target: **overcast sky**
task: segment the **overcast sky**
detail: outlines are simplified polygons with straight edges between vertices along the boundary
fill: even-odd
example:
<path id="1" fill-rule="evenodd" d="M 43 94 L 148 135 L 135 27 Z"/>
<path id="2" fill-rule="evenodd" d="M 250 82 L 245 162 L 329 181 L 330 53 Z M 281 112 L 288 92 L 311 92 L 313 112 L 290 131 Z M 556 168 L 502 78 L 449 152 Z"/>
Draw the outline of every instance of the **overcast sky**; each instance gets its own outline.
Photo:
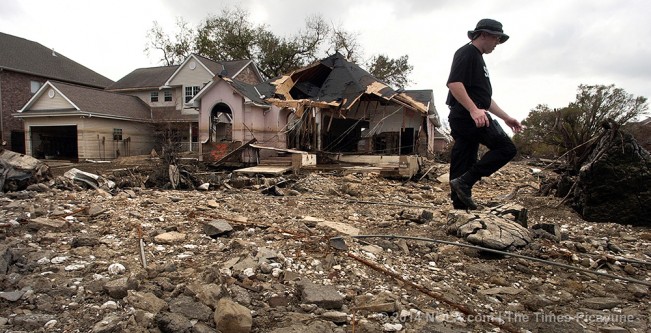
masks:
<path id="1" fill-rule="evenodd" d="M 555 0 L 535 1 L 507 0 L 356 0 L 281 0 L 273 1 L 253 0 L 231 1 L 207 0 L 98 1 L 76 0 L 1 0 L 0 5 L 0 31 L 40 43 L 113 80 L 118 80 L 136 68 L 159 66 L 160 54 L 146 55 L 144 51 L 147 41 L 146 35 L 156 21 L 171 35 L 175 30 L 177 17 L 181 17 L 195 28 L 208 14 L 218 14 L 223 7 L 240 6 L 250 12 L 254 23 L 265 24 L 279 36 L 290 36 L 303 27 L 306 17 L 317 14 L 348 31 L 356 33 L 365 57 L 383 53 L 394 59 L 406 54 L 414 68 L 411 77 L 413 83 L 407 89 L 430 89 L 434 91 L 435 105 L 442 118 L 447 118 L 448 112 L 444 102 L 447 94 L 446 82 L 453 53 L 461 46 L 469 41 L 466 35 L 481 18 L 492 18 L 502 22 L 511 39 L 484 58 L 491 74 L 495 100 L 507 113 L 522 121 L 537 104 L 546 104 L 552 107 L 563 107 L 574 100 L 579 84 L 612 84 L 636 96 L 651 97 L 651 21 L 651 0 Z"/>

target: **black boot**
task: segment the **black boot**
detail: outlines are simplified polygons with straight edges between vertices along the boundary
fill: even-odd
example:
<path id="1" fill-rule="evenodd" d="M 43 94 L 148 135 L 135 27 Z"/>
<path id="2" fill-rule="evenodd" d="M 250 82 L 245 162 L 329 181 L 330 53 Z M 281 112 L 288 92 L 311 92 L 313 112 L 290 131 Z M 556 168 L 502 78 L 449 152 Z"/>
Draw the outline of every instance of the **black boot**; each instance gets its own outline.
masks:
<path id="1" fill-rule="evenodd" d="M 450 181 L 451 188 L 456 194 L 460 201 L 464 203 L 468 209 L 472 210 L 476 210 L 478 208 L 472 199 L 471 194 L 471 189 L 474 184 L 477 181 L 470 178 L 472 178 L 469 173 L 466 173 L 460 177 L 454 179 Z"/>

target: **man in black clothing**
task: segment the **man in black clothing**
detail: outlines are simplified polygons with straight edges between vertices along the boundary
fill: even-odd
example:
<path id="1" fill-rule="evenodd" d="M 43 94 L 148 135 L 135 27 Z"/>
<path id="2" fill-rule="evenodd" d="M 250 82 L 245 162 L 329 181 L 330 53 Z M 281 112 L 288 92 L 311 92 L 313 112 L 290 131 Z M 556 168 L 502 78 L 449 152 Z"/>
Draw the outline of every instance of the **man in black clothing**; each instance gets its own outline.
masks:
<path id="1" fill-rule="evenodd" d="M 489 176 L 509 162 L 517 153 L 515 146 L 496 120 L 492 119 L 488 112 L 500 118 L 516 133 L 522 130 L 522 124 L 502 110 L 492 98 L 492 88 L 488 71 L 482 55 L 492 52 L 498 44 L 506 42 L 509 38 L 503 31 L 501 22 L 490 19 L 482 19 L 477 24 L 476 29 L 467 32 L 471 42 L 458 49 L 454 56 L 447 84 L 449 92 L 446 102 L 450 109 L 449 120 L 451 134 L 455 141 L 451 153 L 450 176 L 451 196 L 454 209 L 478 209 L 472 198 L 472 186 L 483 177 Z M 478 162 L 477 157 L 480 143 L 489 149 Z"/>

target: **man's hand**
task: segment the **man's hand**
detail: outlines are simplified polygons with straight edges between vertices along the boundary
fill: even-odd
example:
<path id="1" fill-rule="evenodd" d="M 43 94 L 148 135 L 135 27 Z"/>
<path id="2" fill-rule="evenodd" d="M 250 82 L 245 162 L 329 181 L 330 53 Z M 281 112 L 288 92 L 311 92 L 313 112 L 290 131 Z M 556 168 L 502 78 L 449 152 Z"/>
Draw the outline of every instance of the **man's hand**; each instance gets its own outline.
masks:
<path id="1" fill-rule="evenodd" d="M 480 128 L 485 126 L 488 127 L 490 126 L 490 123 L 486 113 L 486 110 L 482 109 L 474 109 L 474 111 L 469 111 L 471 115 L 471 116 L 475 123 L 477 128 Z"/>
<path id="2" fill-rule="evenodd" d="M 511 128 L 514 133 L 518 133 L 522 131 L 526 127 L 522 125 L 519 121 L 513 118 L 509 118 L 509 119 L 504 120 L 507 125 Z"/>

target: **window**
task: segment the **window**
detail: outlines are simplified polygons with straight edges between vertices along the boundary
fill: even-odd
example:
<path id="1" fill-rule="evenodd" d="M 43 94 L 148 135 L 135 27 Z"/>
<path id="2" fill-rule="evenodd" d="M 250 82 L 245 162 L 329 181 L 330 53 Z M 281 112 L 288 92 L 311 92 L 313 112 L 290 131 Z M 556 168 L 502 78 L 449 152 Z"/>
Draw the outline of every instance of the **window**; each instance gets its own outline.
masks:
<path id="1" fill-rule="evenodd" d="M 42 85 L 42 83 L 37 81 L 31 81 L 30 83 L 31 89 L 31 93 L 33 94 L 37 92 L 40 88 Z"/>
<path id="2" fill-rule="evenodd" d="M 200 88 L 199 86 L 186 86 L 185 89 L 185 103 L 187 103 L 199 92 Z"/>
<path id="3" fill-rule="evenodd" d="M 118 141 L 122 140 L 122 129 L 118 128 L 114 128 L 113 131 L 113 140 Z"/>
<path id="4" fill-rule="evenodd" d="M 169 90 L 165 90 L 164 93 L 164 101 L 167 102 L 171 102 L 172 100 L 172 92 Z"/>
<path id="5" fill-rule="evenodd" d="M 158 92 L 151 92 L 150 95 L 150 102 L 158 102 Z"/>

